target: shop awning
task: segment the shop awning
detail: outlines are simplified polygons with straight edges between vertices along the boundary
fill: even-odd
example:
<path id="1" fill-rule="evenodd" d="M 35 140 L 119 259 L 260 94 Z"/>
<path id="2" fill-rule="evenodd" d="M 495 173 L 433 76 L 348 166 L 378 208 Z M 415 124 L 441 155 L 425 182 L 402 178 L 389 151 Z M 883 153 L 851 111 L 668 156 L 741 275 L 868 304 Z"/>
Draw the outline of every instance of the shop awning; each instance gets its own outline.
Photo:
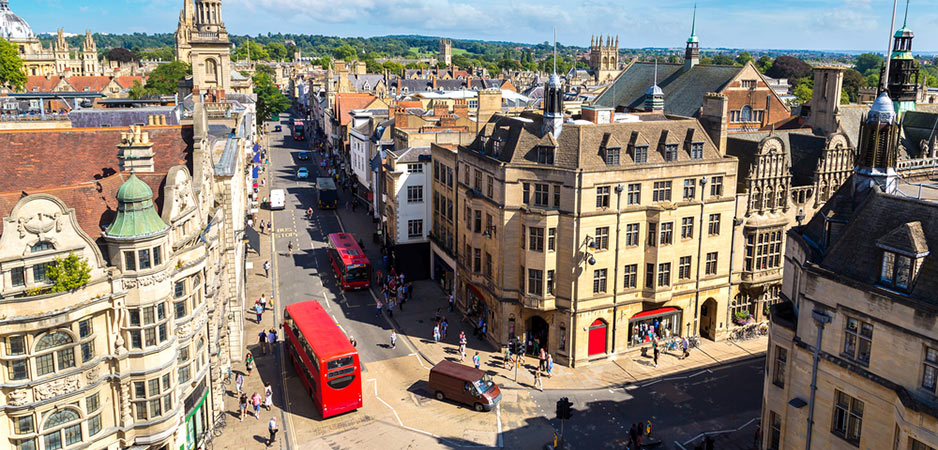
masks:
<path id="1" fill-rule="evenodd" d="M 632 319 L 636 319 L 666 314 L 667 313 L 679 311 L 679 309 L 675 307 L 664 307 L 662 308 L 654 309 L 640 312 L 632 316 Z"/>

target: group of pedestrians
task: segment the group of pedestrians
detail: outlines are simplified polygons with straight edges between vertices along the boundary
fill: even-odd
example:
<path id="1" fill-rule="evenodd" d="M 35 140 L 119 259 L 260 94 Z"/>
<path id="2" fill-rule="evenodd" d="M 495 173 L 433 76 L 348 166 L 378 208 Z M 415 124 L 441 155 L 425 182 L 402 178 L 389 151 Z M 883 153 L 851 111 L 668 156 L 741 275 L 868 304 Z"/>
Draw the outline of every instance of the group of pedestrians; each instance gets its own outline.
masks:
<path id="1" fill-rule="evenodd" d="M 448 331 L 449 323 L 445 315 L 443 315 L 441 309 L 437 309 L 434 319 L 434 326 L 432 331 L 432 335 L 435 342 L 445 341 Z M 461 331 L 460 338 L 461 342 L 465 340 L 465 335 Z M 464 343 L 460 345 L 464 348 Z"/>
<path id="2" fill-rule="evenodd" d="M 403 310 L 404 304 L 411 298 L 412 286 L 409 282 L 405 283 L 405 277 L 403 273 L 397 274 L 393 267 L 390 272 L 385 278 L 379 270 L 376 274 L 380 285 L 383 298 L 383 302 L 379 299 L 376 304 L 376 317 L 380 315 L 383 309 L 386 307 L 390 318 L 393 318 L 394 311 L 397 309 Z"/>
<path id="3" fill-rule="evenodd" d="M 261 330 L 258 334 L 258 345 L 261 349 L 264 356 L 269 352 L 274 353 L 276 352 L 277 334 L 276 330 L 272 328 L 267 331 Z"/>
<path id="4" fill-rule="evenodd" d="M 260 324 L 262 319 L 263 313 L 268 310 L 268 308 L 272 310 L 274 307 L 274 299 L 272 295 L 269 299 L 262 293 L 260 298 L 256 300 L 255 304 L 253 308 L 256 315 L 256 323 Z M 269 265 L 265 262 L 265 271 L 269 271 Z"/>

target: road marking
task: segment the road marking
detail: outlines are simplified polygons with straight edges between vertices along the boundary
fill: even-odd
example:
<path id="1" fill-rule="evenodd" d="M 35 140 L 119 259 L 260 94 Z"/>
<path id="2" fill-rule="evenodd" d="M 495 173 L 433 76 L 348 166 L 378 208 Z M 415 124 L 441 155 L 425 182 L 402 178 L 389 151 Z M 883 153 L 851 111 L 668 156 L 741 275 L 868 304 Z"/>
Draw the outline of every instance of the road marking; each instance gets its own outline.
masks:
<path id="1" fill-rule="evenodd" d="M 367 380 L 374 383 L 374 387 L 375 397 L 382 403 L 391 410 L 394 416 L 397 421 L 399 426 L 404 427 L 403 423 L 394 408 L 378 396 L 377 384 L 377 380 L 372 378 Z"/>
<path id="2" fill-rule="evenodd" d="M 628 390 L 632 390 L 638 388 L 643 388 L 664 381 L 669 381 L 683 379 L 687 379 L 695 377 L 704 373 L 714 373 L 709 369 L 705 369 L 703 370 L 691 375 L 678 377 L 672 377 L 660 378 L 650 382 L 642 384 L 633 385 L 625 389 Z"/>
<path id="3" fill-rule="evenodd" d="M 421 357 L 415 352 L 409 354 L 415 356 L 418 360 L 418 362 L 423 369 L 429 369 L 428 367 L 424 365 Z"/>
<path id="4" fill-rule="evenodd" d="M 675 441 L 675 444 L 679 445 L 681 448 L 687 450 L 683 447 L 698 439 L 705 436 L 710 435 L 715 435 L 735 432 L 741 430 L 757 420 L 759 420 L 759 417 L 755 417 L 742 425 L 734 429 L 730 429 L 714 431 L 703 432 L 686 441 L 682 444 Z"/>
<path id="5" fill-rule="evenodd" d="M 500 410 L 500 402 L 496 407 L 497 431 L 497 447 L 502 449 L 503 445 L 502 424 Z"/>

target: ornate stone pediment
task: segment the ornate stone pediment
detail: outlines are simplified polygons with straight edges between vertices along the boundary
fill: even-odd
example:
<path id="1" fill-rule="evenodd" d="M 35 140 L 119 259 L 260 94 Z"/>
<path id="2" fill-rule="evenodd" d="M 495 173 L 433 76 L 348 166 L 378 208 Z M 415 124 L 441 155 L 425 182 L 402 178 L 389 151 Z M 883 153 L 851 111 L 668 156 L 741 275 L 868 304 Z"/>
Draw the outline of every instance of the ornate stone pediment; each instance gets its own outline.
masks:
<path id="1" fill-rule="evenodd" d="M 36 401 L 41 401 L 67 394 L 76 391 L 79 387 L 79 378 L 76 374 L 65 378 L 60 378 L 38 386 L 34 388 L 34 397 Z"/>
<path id="2" fill-rule="evenodd" d="M 51 214 L 40 212 L 34 215 L 26 217 L 20 217 L 17 222 L 17 227 L 20 238 L 24 238 L 27 232 L 33 234 L 40 235 L 48 233 L 54 229 L 58 232 L 61 232 L 63 224 L 63 218 L 61 212 L 56 212 Z"/>
<path id="3" fill-rule="evenodd" d="M 25 389 L 18 389 L 7 393 L 7 404 L 11 406 L 21 406 L 27 404 L 31 401 L 30 394 L 29 390 Z"/>

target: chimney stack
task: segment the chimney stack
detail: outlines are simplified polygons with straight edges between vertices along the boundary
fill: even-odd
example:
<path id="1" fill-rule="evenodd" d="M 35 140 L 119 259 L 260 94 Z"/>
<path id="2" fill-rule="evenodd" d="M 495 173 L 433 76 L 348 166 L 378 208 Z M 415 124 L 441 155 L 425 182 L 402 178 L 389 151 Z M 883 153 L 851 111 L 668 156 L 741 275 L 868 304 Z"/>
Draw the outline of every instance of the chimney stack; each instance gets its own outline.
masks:
<path id="1" fill-rule="evenodd" d="M 728 98 L 724 95 L 710 92 L 704 95 L 704 104 L 700 116 L 700 121 L 715 145 L 716 145 L 721 156 L 726 154 L 726 150 L 728 127 L 727 123 L 728 119 Z"/>

